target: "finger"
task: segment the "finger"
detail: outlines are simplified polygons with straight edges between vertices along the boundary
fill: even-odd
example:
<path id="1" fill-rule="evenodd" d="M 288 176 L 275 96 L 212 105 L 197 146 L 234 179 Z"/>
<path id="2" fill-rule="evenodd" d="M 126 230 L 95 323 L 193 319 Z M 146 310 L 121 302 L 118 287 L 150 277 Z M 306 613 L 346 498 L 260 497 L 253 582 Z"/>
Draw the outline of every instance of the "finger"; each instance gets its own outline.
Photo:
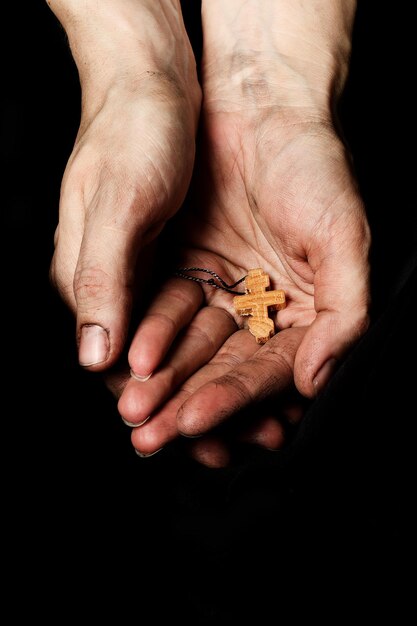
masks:
<path id="1" fill-rule="evenodd" d="M 198 369 L 207 363 L 227 339 L 236 329 L 236 325 L 233 319 L 225 310 L 215 307 L 204 307 L 197 314 L 185 332 L 174 345 L 172 353 L 160 369 L 148 381 L 140 382 L 133 378 L 128 383 L 119 401 L 118 406 L 119 411 L 124 420 L 130 425 L 142 424 L 175 390 L 180 384 L 188 378 Z"/>
<path id="2" fill-rule="evenodd" d="M 285 430 L 282 424 L 276 416 L 265 416 L 255 421 L 249 428 L 246 428 L 241 432 L 234 433 L 234 437 L 229 436 L 227 441 L 219 436 L 208 435 L 195 439 L 189 439 L 185 441 L 187 451 L 194 460 L 210 468 L 219 468 L 226 467 L 230 464 L 232 456 L 232 448 L 239 444 L 251 444 L 273 452 L 280 449 L 285 445 Z"/>
<path id="3" fill-rule="evenodd" d="M 208 467 L 217 468 L 229 466 L 232 456 L 231 445 L 241 443 L 255 445 L 270 451 L 280 450 L 286 444 L 286 430 L 277 415 L 268 415 L 257 419 L 250 426 L 228 438 L 227 442 L 222 438 L 208 435 L 194 440 L 190 439 L 186 440 L 186 446 L 189 453 L 196 461 Z M 298 424 L 304 415 L 305 409 L 302 403 L 291 402 L 282 407 L 279 412 L 292 425 Z"/>
<path id="4" fill-rule="evenodd" d="M 133 259 L 129 259 L 122 242 L 109 241 L 106 233 L 100 235 L 101 241 L 106 247 L 98 249 L 97 244 L 86 234 L 84 238 L 74 279 L 74 292 L 76 300 L 78 353 L 80 365 L 89 369 L 102 370 L 115 362 L 120 354 L 124 345 L 131 311 L 133 278 L 132 271 Z"/>
<path id="5" fill-rule="evenodd" d="M 294 369 L 294 377 L 297 388 L 306 398 L 315 398 L 325 387 L 337 369 L 341 360 L 366 331 L 370 322 L 365 307 L 354 316 L 346 316 L 342 313 L 331 311 L 321 311 L 314 322 L 309 328 L 297 354 Z"/>
<path id="6" fill-rule="evenodd" d="M 272 338 L 250 358 L 227 373 L 209 382 L 195 392 L 180 408 L 177 418 L 179 431 L 187 436 L 195 436 L 204 434 L 222 423 L 227 419 L 253 403 L 261 401 L 273 395 L 280 393 L 293 385 L 293 367 L 295 355 L 305 331 L 303 328 L 291 328 L 280 332 Z"/>
<path id="7" fill-rule="evenodd" d="M 104 372 L 103 375 L 104 381 L 108 389 L 117 400 L 120 398 L 127 384 L 131 379 L 129 368 L 126 366 L 121 366 L 116 368 L 112 368 L 108 371 Z"/>
<path id="8" fill-rule="evenodd" d="M 317 317 L 308 329 L 297 353 L 294 369 L 295 383 L 300 393 L 306 397 L 312 398 L 324 388 L 341 359 L 366 331 L 369 323 L 369 287 L 368 244 L 369 238 L 365 221 L 358 220 L 347 232 L 344 243 L 342 237 L 335 238 L 321 254 L 326 255 L 313 262 L 318 264 L 314 280 L 315 292 L 314 299 Z"/>
<path id="9" fill-rule="evenodd" d="M 141 195 L 136 186 L 131 189 L 128 184 L 124 190 L 119 189 L 114 181 L 106 179 L 104 174 L 98 191 L 91 200 L 86 211 L 83 237 L 75 270 L 73 287 L 76 304 L 77 326 L 77 337 L 79 348 L 79 361 L 82 366 L 97 371 L 101 371 L 108 368 L 115 363 L 120 355 L 126 340 L 132 306 L 133 286 L 137 286 L 136 265 L 138 254 L 145 253 L 147 246 L 163 225 L 154 223 L 149 210 L 149 200 Z"/>
<path id="10" fill-rule="evenodd" d="M 294 403 L 289 403 L 283 406 L 281 410 L 283 418 L 290 424 L 295 425 L 299 424 L 304 416 L 306 408 L 300 401 L 299 403 L 293 402 Z"/>
<path id="11" fill-rule="evenodd" d="M 193 441 L 186 441 L 186 447 L 188 452 L 195 461 L 210 468 L 223 468 L 229 466 L 231 459 L 230 446 L 219 438 L 207 435 L 203 438 Z"/>
<path id="12" fill-rule="evenodd" d="M 317 235 L 329 243 L 325 245 L 318 245 L 310 250 L 309 262 L 314 271 L 314 305 L 317 315 L 307 332 L 301 344 L 296 357 L 294 367 L 295 384 L 302 395 L 308 398 L 313 398 L 322 390 L 335 370 L 338 363 L 365 332 L 368 327 L 370 298 L 369 279 L 369 257 L 370 235 L 361 200 L 357 194 L 350 195 L 350 186 L 347 193 L 338 200 L 342 206 L 338 220 L 330 225 L 325 225 L 329 233 Z"/>
<path id="13" fill-rule="evenodd" d="M 223 345 L 212 360 L 188 379 L 181 389 L 158 411 L 143 425 L 131 431 L 132 445 L 143 454 L 151 454 L 160 449 L 179 436 L 177 421 L 177 413 L 184 402 L 204 384 L 224 374 L 253 355 L 259 348 L 251 334 L 246 330 L 241 330 L 234 333 Z"/>
<path id="14" fill-rule="evenodd" d="M 255 421 L 250 427 L 245 429 L 238 437 L 239 441 L 256 445 L 269 450 L 277 450 L 283 447 L 285 440 L 285 430 L 281 422 L 275 416 L 267 416 Z"/>
<path id="15" fill-rule="evenodd" d="M 186 448 L 191 457 L 199 463 L 211 468 L 219 468 L 226 467 L 230 464 L 232 456 L 232 450 L 239 444 L 248 444 L 257 446 L 270 451 L 275 451 L 281 449 L 285 443 L 285 432 L 283 426 L 275 416 L 268 416 L 256 420 L 250 427 L 241 432 L 235 433 L 234 437 L 228 437 L 227 441 L 219 436 L 207 435 L 197 439 L 189 439 L 185 441 Z"/>
<path id="16" fill-rule="evenodd" d="M 133 339 L 129 350 L 128 359 L 133 375 L 138 379 L 147 379 L 159 365 L 165 356 L 169 348 L 180 330 L 189 324 L 202 302 L 203 293 L 199 285 L 191 281 L 185 281 L 179 278 L 172 278 L 161 289 L 150 306 Z"/>

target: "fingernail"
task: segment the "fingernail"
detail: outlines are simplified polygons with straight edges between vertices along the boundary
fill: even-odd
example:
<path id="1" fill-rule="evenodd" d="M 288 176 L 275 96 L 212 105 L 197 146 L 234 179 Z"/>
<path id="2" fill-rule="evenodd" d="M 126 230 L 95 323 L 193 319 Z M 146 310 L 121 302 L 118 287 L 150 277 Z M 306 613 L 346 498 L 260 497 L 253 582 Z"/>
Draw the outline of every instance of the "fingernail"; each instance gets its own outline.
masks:
<path id="1" fill-rule="evenodd" d="M 337 362 L 336 358 L 331 358 L 324 364 L 318 372 L 313 380 L 313 387 L 314 385 L 316 395 L 318 395 L 325 387 L 329 381 L 333 374 L 336 368 Z"/>
<path id="2" fill-rule="evenodd" d="M 133 423 L 126 420 L 122 417 L 121 418 L 125 425 L 129 426 L 127 427 L 135 428 L 139 427 L 143 425 L 149 420 L 151 416 L 149 415 L 146 419 L 141 422 L 137 423 Z"/>
<path id="3" fill-rule="evenodd" d="M 82 327 L 79 348 L 79 364 L 84 367 L 98 364 L 103 362 L 107 359 L 109 351 L 109 339 L 108 334 L 100 325 L 87 324 Z"/>
<path id="4" fill-rule="evenodd" d="M 151 453 L 143 453 L 135 449 L 135 453 L 141 458 L 148 458 L 155 455 L 163 449 L 163 447 L 161 447 L 161 448 Z"/>
<path id="5" fill-rule="evenodd" d="M 149 375 L 145 376 L 141 376 L 137 374 L 131 369 L 130 372 L 131 377 L 140 382 L 144 382 L 148 380 L 152 375 L 152 371 Z"/>

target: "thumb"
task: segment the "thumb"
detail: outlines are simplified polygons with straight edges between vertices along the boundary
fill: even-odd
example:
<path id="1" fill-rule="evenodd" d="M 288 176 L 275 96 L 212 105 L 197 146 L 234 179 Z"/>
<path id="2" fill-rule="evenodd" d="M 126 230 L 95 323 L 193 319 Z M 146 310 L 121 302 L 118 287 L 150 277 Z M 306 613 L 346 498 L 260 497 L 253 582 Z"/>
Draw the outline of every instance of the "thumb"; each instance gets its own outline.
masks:
<path id="1" fill-rule="evenodd" d="M 328 311 L 320 311 L 315 320 L 309 328 L 297 352 L 294 367 L 294 380 L 299 393 L 308 398 L 314 398 L 323 390 L 336 370 L 342 358 L 347 352 L 359 339 L 368 327 L 368 319 L 365 314 L 348 319 L 344 319 L 344 315 L 338 311 Z"/>
<path id="2" fill-rule="evenodd" d="M 126 340 L 132 305 L 132 291 L 138 246 L 138 237 L 123 230 L 119 230 L 89 221 L 86 226 L 74 278 L 74 294 L 76 302 L 77 334 L 79 363 L 84 367 L 97 371 L 101 371 L 113 365 L 120 355 Z"/>
<path id="3" fill-rule="evenodd" d="M 294 365 L 294 381 L 299 392 L 309 398 L 315 397 L 327 384 L 342 358 L 367 330 L 369 322 L 369 271 L 365 246 L 360 253 L 342 254 L 329 255 L 322 263 L 315 276 L 315 299 L 316 318 L 307 331 L 297 352 Z"/>

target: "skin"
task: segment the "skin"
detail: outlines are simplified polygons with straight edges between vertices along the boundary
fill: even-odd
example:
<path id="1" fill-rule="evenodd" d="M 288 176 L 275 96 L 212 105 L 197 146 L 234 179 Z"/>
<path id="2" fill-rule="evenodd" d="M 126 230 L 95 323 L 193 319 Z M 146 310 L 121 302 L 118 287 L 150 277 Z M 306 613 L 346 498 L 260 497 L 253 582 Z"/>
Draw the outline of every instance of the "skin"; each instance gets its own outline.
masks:
<path id="1" fill-rule="evenodd" d="M 76 334 L 80 352 L 80 363 L 93 371 L 101 371 L 116 363 L 125 344 L 135 293 L 146 278 L 146 272 L 136 270 L 144 256 L 149 257 L 151 244 L 169 218 L 177 211 L 188 189 L 194 163 L 195 137 L 201 98 L 194 58 L 182 19 L 179 2 L 175 0 L 156 3 L 149 0 L 103 0 L 99 2 L 80 2 L 73 0 L 50 0 L 49 4 L 65 29 L 79 73 L 82 92 L 82 113 L 79 131 L 63 177 L 54 255 L 51 266 L 51 278 L 63 299 L 76 315 Z M 85 345 L 83 329 L 96 329 L 96 345 Z"/>
<path id="2" fill-rule="evenodd" d="M 205 286 L 201 306 L 201 288 L 171 279 L 163 288 L 140 325 L 130 348 L 129 362 L 133 371 L 143 377 L 155 372 L 147 382 L 128 381 L 119 402 L 120 413 L 131 425 L 153 417 L 132 432 L 132 443 L 142 453 L 151 454 L 181 434 L 189 437 L 210 436 L 194 444 L 194 454 L 201 462 L 217 466 L 228 461 L 224 443 L 212 435 L 228 420 L 253 405 L 292 389 L 294 382 L 300 394 L 311 399 L 323 388 L 338 362 L 365 331 L 368 323 L 368 255 L 370 238 L 365 213 L 352 170 L 350 157 L 334 125 L 334 107 L 346 78 L 350 28 L 353 15 L 345 16 L 346 5 L 339 4 L 339 31 L 329 33 L 328 40 L 318 41 L 314 32 L 303 53 L 298 46 L 294 67 L 287 61 L 290 44 L 280 43 L 285 49 L 285 64 L 278 45 L 256 55 L 238 47 L 222 54 L 221 42 L 238 42 L 244 24 L 260 22 L 253 38 L 263 37 L 268 15 L 273 15 L 273 7 L 264 2 L 265 13 L 252 3 L 235 3 L 237 12 L 233 14 L 230 3 L 224 9 L 225 34 L 216 28 L 215 3 L 203 3 L 205 43 L 203 65 L 203 142 L 191 212 L 181 220 L 176 237 L 184 233 L 181 265 L 211 268 L 231 284 L 253 267 L 261 267 L 270 274 L 272 287 L 285 289 L 289 305 L 274 318 L 281 331 L 260 348 L 243 328 L 243 319 L 234 314 L 231 295 Z M 265 447 L 279 447 L 284 441 L 282 430 L 271 435 L 280 415 L 273 415 L 274 421 L 261 422 L 254 431 Z M 285 92 L 275 78 L 285 76 Z M 347 48 L 338 49 L 334 39 L 340 39 Z M 181 328 L 174 350 L 167 351 Z M 310 65 L 322 67 L 318 78 Z M 288 3 L 272 3 L 285 11 Z M 323 9 L 325 2 L 316 2 L 315 9 Z M 300 59 L 306 59 L 300 75 Z M 311 50 L 320 50 L 312 59 Z"/>
<path id="3" fill-rule="evenodd" d="M 261 195 L 256 205 L 266 208 L 267 217 L 286 215 L 284 232 L 280 231 L 281 219 L 268 221 L 263 229 L 259 224 L 259 217 L 246 199 L 246 187 L 237 151 L 220 149 L 216 156 L 216 171 L 204 168 L 209 180 L 204 196 L 209 198 L 207 203 L 187 217 L 190 242 L 185 247 L 183 264 L 212 268 L 230 284 L 246 273 L 248 267 L 262 267 L 269 273 L 274 286 L 285 290 L 288 301 L 287 308 L 275 314 L 276 326 L 282 330 L 260 348 L 248 331 L 236 331 L 244 322 L 232 310 L 232 298 L 229 294 L 206 287 L 201 309 L 201 288 L 180 279 L 171 280 L 162 290 L 140 326 L 132 343 L 129 355 L 130 366 L 144 375 L 153 370 L 153 375 L 146 383 L 132 379 L 127 385 L 118 405 L 123 417 L 133 424 L 153 414 L 152 419 L 131 434 L 136 448 L 147 453 L 160 448 L 180 433 L 193 437 L 208 432 L 252 403 L 283 392 L 293 384 L 296 359 L 319 313 L 315 309 L 317 299 L 314 289 L 322 287 L 316 276 L 323 262 L 337 258 L 343 263 L 345 249 L 348 256 L 356 242 L 359 255 L 363 254 L 360 243 L 361 231 L 353 226 L 360 221 L 361 203 L 351 179 L 343 148 L 336 136 L 328 137 L 328 129 L 307 130 L 291 126 L 291 132 L 298 133 L 291 144 L 286 136 L 282 159 L 269 160 L 259 179 L 282 179 L 289 170 L 294 179 L 288 179 L 285 189 L 292 186 L 299 191 L 301 205 L 305 196 L 313 197 L 326 188 L 328 205 L 321 201 L 310 214 L 311 226 L 298 217 L 291 220 L 293 206 L 288 211 L 284 199 L 274 196 L 280 210 L 267 212 L 269 194 Z M 326 330 L 319 345 L 321 350 L 326 339 L 339 360 L 349 346 L 348 339 L 338 344 L 333 329 L 339 327 L 338 312 L 322 307 L 323 326 Z M 295 162 L 305 172 L 303 156 L 310 153 L 317 168 L 308 180 L 299 174 Z M 313 270 L 304 249 L 298 245 L 299 240 L 309 242 L 317 252 L 317 269 Z M 347 308 L 354 289 L 341 284 L 342 308 Z M 171 344 L 175 331 L 185 327 L 167 361 L 162 360 Z M 353 319 L 357 336 L 348 335 L 354 341 L 364 329 L 363 319 Z M 180 382 L 182 390 L 158 411 Z M 329 224 L 325 217 L 329 205 L 334 212 L 334 221 Z M 224 359 L 224 350 L 228 355 L 226 368 L 213 367 Z M 216 174 L 232 172 L 225 183 Z M 232 134 L 229 128 L 221 134 L 231 142 Z M 188 373 L 201 367 L 201 371 L 187 381 Z M 331 181 L 340 181 L 341 187 L 331 188 Z M 187 322 L 192 308 L 197 312 L 191 321 Z M 167 421 L 173 426 L 168 440 Z M 227 208 L 241 206 L 240 213 Z M 257 160 L 256 151 L 249 151 L 248 158 L 252 153 Z M 217 190 L 210 198 L 209 189 Z M 334 283 L 340 279 L 337 271 Z M 225 341 L 223 348 L 212 357 Z M 236 146 L 241 143 L 237 135 Z M 353 238 L 346 243 L 347 235 Z M 269 173 L 270 163 L 274 171 Z"/>
<path id="4" fill-rule="evenodd" d="M 104 329 L 106 357 L 88 365 L 89 369 L 107 372 L 107 383 L 119 399 L 120 415 L 133 427 L 132 443 L 141 455 L 151 455 L 180 435 L 200 438 L 186 441 L 191 453 L 200 462 L 215 468 L 229 463 L 231 438 L 274 449 L 284 444 L 284 420 L 296 422 L 302 415 L 301 398 L 313 398 L 325 385 L 336 365 L 367 328 L 369 232 L 363 207 L 351 169 L 350 158 L 336 130 L 335 108 L 346 78 L 355 2 L 345 1 L 229 0 L 203 0 L 202 10 L 204 36 L 202 134 L 191 210 L 170 223 L 182 264 L 211 268 L 232 284 L 252 267 L 261 267 L 270 274 L 272 287 L 285 289 L 289 305 L 274 318 L 280 332 L 260 348 L 231 308 L 231 295 L 175 278 L 162 286 L 139 326 L 129 350 L 129 365 L 136 377 L 108 369 L 115 364 L 125 343 L 134 293 L 145 277 L 136 271 L 137 263 L 185 197 L 194 163 L 194 143 L 200 98 L 192 57 L 176 2 L 105 0 L 102 4 L 64 0 L 49 3 L 66 29 L 79 72 L 83 94 L 83 117 L 73 153 L 64 177 L 52 277 L 62 296 L 76 314 L 80 354 L 84 354 L 82 329 L 87 325 Z M 251 423 L 244 418 L 246 409 L 255 403 L 258 408 Z"/>

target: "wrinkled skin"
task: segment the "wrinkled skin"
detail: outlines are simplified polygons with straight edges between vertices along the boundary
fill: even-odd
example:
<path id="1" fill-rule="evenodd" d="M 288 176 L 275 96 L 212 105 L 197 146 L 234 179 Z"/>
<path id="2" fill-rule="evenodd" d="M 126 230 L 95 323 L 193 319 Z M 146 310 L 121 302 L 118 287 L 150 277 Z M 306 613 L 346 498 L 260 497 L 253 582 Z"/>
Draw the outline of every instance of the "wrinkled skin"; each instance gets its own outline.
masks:
<path id="1" fill-rule="evenodd" d="M 171 278 L 153 303 L 139 327 L 130 349 L 129 360 L 132 371 L 143 377 L 155 372 L 147 382 L 129 381 L 118 404 L 121 414 L 131 425 L 142 421 L 152 414 L 151 419 L 131 433 L 133 444 L 142 453 L 151 454 L 181 433 L 191 437 L 211 434 L 193 443 L 195 456 L 211 465 L 223 464 L 228 457 L 224 444 L 213 437 L 213 429 L 251 404 L 293 388 L 293 380 L 302 396 L 313 398 L 319 389 L 318 371 L 328 360 L 339 360 L 366 329 L 368 306 L 368 262 L 369 234 L 363 207 L 343 144 L 328 123 L 311 115 L 271 110 L 263 111 L 257 116 L 213 110 L 205 111 L 203 153 L 191 209 L 179 227 L 180 234 L 186 226 L 181 265 L 211 268 L 232 284 L 252 267 L 261 267 L 270 274 L 272 287 L 285 289 L 288 306 L 274 315 L 279 332 L 260 348 L 247 330 L 242 331 L 243 319 L 234 313 L 231 294 L 207 287 L 203 290 L 193 283 Z M 273 449 L 283 443 L 282 423 L 269 415 L 251 434 Z M 181 332 L 174 351 L 163 360 L 180 328 Z"/>

